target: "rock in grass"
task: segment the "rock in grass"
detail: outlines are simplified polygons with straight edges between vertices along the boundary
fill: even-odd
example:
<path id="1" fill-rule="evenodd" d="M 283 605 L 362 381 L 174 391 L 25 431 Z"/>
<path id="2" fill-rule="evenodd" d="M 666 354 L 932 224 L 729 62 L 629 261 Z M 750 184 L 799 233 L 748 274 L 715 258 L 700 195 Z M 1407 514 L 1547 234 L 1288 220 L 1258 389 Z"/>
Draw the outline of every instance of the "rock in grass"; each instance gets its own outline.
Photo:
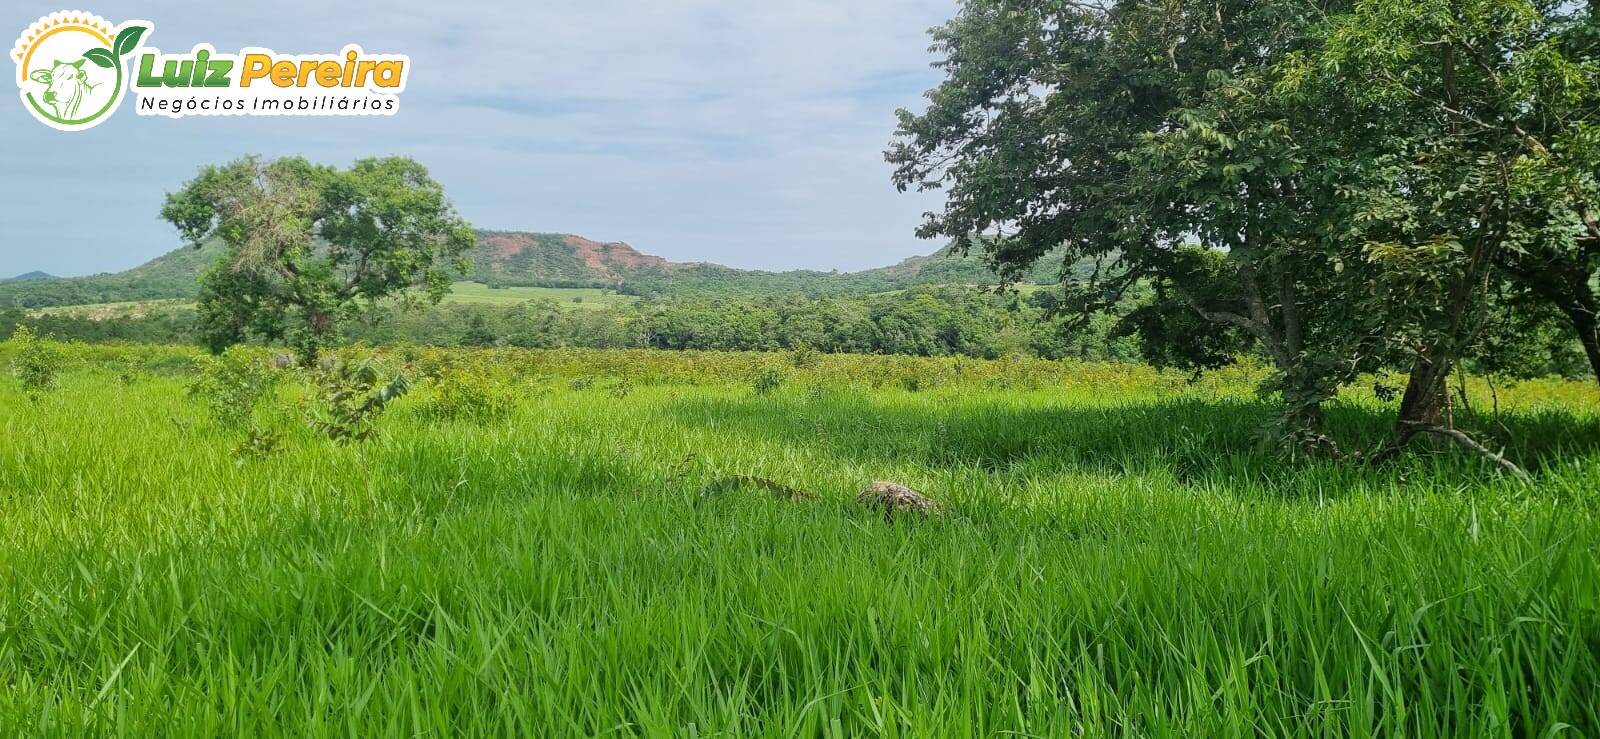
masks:
<path id="1" fill-rule="evenodd" d="M 884 481 L 874 481 L 872 485 L 857 496 L 857 502 L 873 510 L 881 511 L 887 521 L 892 522 L 897 513 L 911 513 L 921 517 L 925 517 L 938 514 L 941 508 L 939 503 L 906 486 L 894 482 Z"/>

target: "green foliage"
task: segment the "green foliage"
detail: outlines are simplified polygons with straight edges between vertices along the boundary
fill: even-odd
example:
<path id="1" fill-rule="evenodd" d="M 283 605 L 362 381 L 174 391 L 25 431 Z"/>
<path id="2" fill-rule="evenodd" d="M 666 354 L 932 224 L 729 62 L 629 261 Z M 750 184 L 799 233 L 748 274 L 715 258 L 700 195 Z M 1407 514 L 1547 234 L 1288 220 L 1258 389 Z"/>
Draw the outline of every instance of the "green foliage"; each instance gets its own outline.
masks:
<path id="1" fill-rule="evenodd" d="M 1487 353 L 1513 351 L 1502 343 L 1481 340 L 1501 301 L 1543 301 L 1567 315 L 1600 377 L 1600 305 L 1595 276 L 1600 267 L 1599 146 L 1592 146 L 1600 88 L 1590 6 L 1516 0 L 1258 1 L 1074 4 L 1069 7 L 979 0 L 932 34 L 946 77 L 921 114 L 904 111 L 889 156 L 901 189 L 945 190 L 945 207 L 925 222 L 921 235 L 966 239 L 972 234 L 999 234 L 982 244 L 993 262 L 1014 272 L 1061 248 L 1069 264 L 1107 265 L 1086 276 L 1069 275 L 1069 301 L 1089 310 L 1112 310 L 1129 289 L 1149 284 L 1155 295 L 1125 314 L 1120 333 L 1139 337 L 1147 359 L 1202 369 L 1219 366 L 1246 347 L 1276 368 L 1260 389 L 1281 401 L 1288 435 L 1329 449 L 1321 407 L 1364 373 L 1407 368 L 1412 374 L 1398 417 L 1400 444 L 1410 437 L 1409 425 L 1435 426 L 1444 411 L 1444 381 L 1459 362 L 1505 363 Z M 1558 349 L 1534 364 L 1559 367 Z"/>
<path id="2" fill-rule="evenodd" d="M 789 363 L 796 368 L 805 369 L 816 366 L 819 358 L 819 352 L 808 342 L 801 340 L 791 344 L 792 348 L 788 356 Z"/>
<path id="3" fill-rule="evenodd" d="M 456 213 L 439 185 L 420 164 L 405 158 L 362 159 L 345 171 L 294 158 L 266 161 L 251 157 L 220 167 L 207 167 L 181 191 L 169 195 L 161 215 L 197 246 L 215 237 L 227 244 L 227 256 L 203 276 L 199 312 L 207 344 L 214 348 L 235 344 L 249 337 L 290 342 L 309 365 L 336 337 L 340 322 L 354 316 L 364 306 L 396 294 L 421 295 L 436 303 L 448 292 L 451 271 L 463 269 L 462 258 L 475 242 L 474 232 Z"/>
<path id="4" fill-rule="evenodd" d="M 225 253 L 226 248 L 220 240 L 210 240 L 198 248 L 188 247 L 180 248 L 140 266 L 124 272 L 83 277 L 0 281 L 0 308 L 21 308 L 25 309 L 167 299 L 188 299 L 197 296 L 200 276 Z"/>
<path id="5" fill-rule="evenodd" d="M 613 380 L 606 385 L 606 391 L 613 398 L 619 400 L 625 399 L 632 394 L 635 388 L 633 380 L 628 377 L 621 377 Z"/>
<path id="6" fill-rule="evenodd" d="M 233 455 L 240 465 L 249 461 L 265 459 L 281 452 L 283 447 L 283 439 L 282 435 L 272 430 L 257 428 L 251 428 L 242 442 L 233 449 Z"/>
<path id="7" fill-rule="evenodd" d="M 314 371 L 316 392 L 311 411 L 311 427 L 339 444 L 353 444 L 368 440 L 376 434 L 376 422 L 390 404 L 411 391 L 411 382 L 404 372 L 390 370 L 381 357 L 375 355 L 356 361 L 343 357 L 327 357 Z"/>
<path id="8" fill-rule="evenodd" d="M 778 390 L 784 384 L 786 377 L 782 370 L 776 367 L 768 366 L 758 371 L 752 381 L 752 388 L 755 394 L 759 396 L 769 395 Z"/>
<path id="9" fill-rule="evenodd" d="M 8 341 L 8 348 L 12 354 L 12 370 L 27 396 L 35 400 L 57 387 L 58 377 L 64 366 L 64 354 L 54 341 L 37 335 L 24 324 L 15 328 Z"/>
<path id="10" fill-rule="evenodd" d="M 512 384 L 506 379 L 481 366 L 447 367 L 431 380 L 431 396 L 424 405 L 425 411 L 441 419 L 465 419 L 481 421 L 499 420 L 507 417 L 515 406 L 516 400 Z"/>
<path id="11" fill-rule="evenodd" d="M 800 271 L 782 273 L 742 270 L 707 264 L 673 264 L 666 267 L 614 265 L 600 273 L 578 256 L 563 235 L 478 231 L 476 247 L 469 251 L 470 269 L 450 276 L 473 282 L 457 282 L 451 300 L 504 303 L 546 297 L 561 299 L 583 296 L 585 302 L 627 302 L 643 297 L 654 299 L 741 299 L 789 296 L 858 296 L 931 285 L 993 286 L 1003 279 L 981 256 L 950 247 L 931 255 L 910 258 L 896 265 L 852 273 Z M 126 272 L 85 277 L 0 281 L 0 309 L 13 307 L 29 309 L 171 299 L 196 299 L 205 273 L 226 255 L 227 247 L 221 239 L 211 239 L 198 249 L 183 247 Z M 1082 273 L 1084 265 L 1064 265 L 1059 258 L 1043 259 L 1021 278 L 1027 283 L 1044 285 L 1058 282 L 1062 272 Z M 504 257 L 499 246 L 507 238 L 517 250 L 511 257 Z M 620 293 L 591 297 L 592 293 L 620 288 Z"/>
<path id="12" fill-rule="evenodd" d="M 280 379 L 280 372 L 273 367 L 269 359 L 261 351 L 242 347 L 230 347 L 220 355 L 201 357 L 198 362 L 198 375 L 189 387 L 190 395 L 202 400 L 216 422 L 227 429 L 245 428 L 254 422 L 258 407 L 273 391 Z"/>
<path id="13" fill-rule="evenodd" d="M 706 300 L 745 300 L 761 296 L 818 298 L 859 296 L 929 286 L 982 286 L 999 284 L 1008 280 L 982 255 L 968 252 L 964 238 L 954 245 L 927 256 L 912 257 L 895 265 L 851 273 L 796 271 L 780 273 L 740 270 L 713 264 L 676 264 L 665 267 L 644 267 L 628 271 L 619 287 L 620 292 L 649 299 Z M 1041 259 L 1028 270 L 1007 276 L 1032 284 L 1052 284 L 1058 282 L 1062 273 L 1076 270 L 1081 265 L 1066 265 L 1059 253 Z"/>

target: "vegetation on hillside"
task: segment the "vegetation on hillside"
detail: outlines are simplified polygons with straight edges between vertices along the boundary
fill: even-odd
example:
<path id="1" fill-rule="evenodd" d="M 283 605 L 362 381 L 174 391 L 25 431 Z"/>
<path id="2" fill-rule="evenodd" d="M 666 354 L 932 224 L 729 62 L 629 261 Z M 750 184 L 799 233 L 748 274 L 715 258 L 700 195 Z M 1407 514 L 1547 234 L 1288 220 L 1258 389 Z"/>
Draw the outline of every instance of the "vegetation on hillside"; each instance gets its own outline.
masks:
<path id="1" fill-rule="evenodd" d="M 655 263 L 654 258 L 628 259 L 640 262 L 636 267 L 619 262 L 597 272 L 581 259 L 572 243 L 595 243 L 565 235 L 478 231 L 478 246 L 470 252 L 469 267 L 455 276 L 499 290 L 521 287 L 613 290 L 626 295 L 657 300 L 773 296 L 859 296 L 925 285 L 997 286 L 1002 280 L 983 258 L 946 249 L 886 267 L 851 273 L 797 271 L 781 273 L 735 269 L 707 263 Z M 23 283 L 0 282 L 0 308 L 32 309 L 167 299 L 193 299 L 198 296 L 200 276 L 224 254 L 220 243 L 212 241 L 198 249 L 183 247 L 128 272 L 77 278 L 52 278 Z M 1060 280 L 1061 263 L 1043 260 L 1024 277 L 1023 283 L 1042 285 L 1055 284 Z M 496 251 L 508 242 L 515 249 L 506 256 Z M 1086 274 L 1088 267 L 1077 267 L 1074 274 Z"/>
<path id="2" fill-rule="evenodd" d="M 222 256 L 224 249 L 220 242 L 211 241 L 198 248 L 183 247 L 133 269 L 123 272 L 71 278 L 49 278 L 29 280 L 11 280 L 0 282 L 0 308 L 32 309 L 52 307 L 174 299 L 192 299 L 199 293 L 199 277 Z"/>

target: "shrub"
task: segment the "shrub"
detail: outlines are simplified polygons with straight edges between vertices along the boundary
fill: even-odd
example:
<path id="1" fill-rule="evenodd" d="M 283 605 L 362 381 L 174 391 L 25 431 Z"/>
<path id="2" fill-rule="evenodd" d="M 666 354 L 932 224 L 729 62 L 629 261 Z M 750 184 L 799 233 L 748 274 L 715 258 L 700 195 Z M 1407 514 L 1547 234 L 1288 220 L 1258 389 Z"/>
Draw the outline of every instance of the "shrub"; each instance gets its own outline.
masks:
<path id="1" fill-rule="evenodd" d="M 390 370 L 375 356 L 356 363 L 341 359 L 328 361 L 316 371 L 318 404 L 313 408 L 310 426 L 341 445 L 364 441 L 376 434 L 375 421 L 391 403 L 406 394 L 411 388 L 410 380 L 404 373 Z"/>
<path id="2" fill-rule="evenodd" d="M 240 428 L 249 425 L 261 400 L 274 388 L 280 376 L 268 360 L 255 351 L 235 345 L 216 357 L 202 357 L 199 361 L 199 375 L 189 386 L 190 396 L 203 399 L 213 418 L 221 425 L 228 428 Z"/>
<path id="3" fill-rule="evenodd" d="M 261 459 L 271 456 L 280 450 L 282 443 L 282 437 L 276 432 L 253 427 L 242 442 L 234 448 L 233 453 L 237 463 L 241 465 L 252 459 Z"/>
<path id="4" fill-rule="evenodd" d="M 14 350 L 13 371 L 28 397 L 35 400 L 56 387 L 58 376 L 64 363 L 63 353 L 54 341 L 36 335 L 25 325 L 18 325 L 9 341 Z"/>
<path id="5" fill-rule="evenodd" d="M 807 369 L 815 367 L 820 362 L 820 354 L 810 343 L 800 342 L 793 347 L 789 354 L 789 362 L 798 369 Z"/>
<path id="6" fill-rule="evenodd" d="M 444 371 L 434 382 L 433 394 L 424 411 L 438 418 L 453 419 L 495 420 L 508 416 L 515 406 L 515 397 L 506 379 L 497 377 L 480 369 L 457 368 Z"/>
<path id="7" fill-rule="evenodd" d="M 752 384 L 754 392 L 758 395 L 768 395 L 780 388 L 785 380 L 783 373 L 775 367 L 766 367 L 757 372 Z"/>

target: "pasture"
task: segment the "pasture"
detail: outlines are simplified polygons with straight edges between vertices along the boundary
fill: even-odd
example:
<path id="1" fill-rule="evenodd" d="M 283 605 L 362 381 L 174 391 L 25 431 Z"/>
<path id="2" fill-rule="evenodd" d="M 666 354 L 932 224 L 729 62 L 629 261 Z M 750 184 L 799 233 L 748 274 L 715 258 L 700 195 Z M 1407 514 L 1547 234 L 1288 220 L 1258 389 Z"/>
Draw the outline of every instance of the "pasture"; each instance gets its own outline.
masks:
<path id="1" fill-rule="evenodd" d="M 866 357 L 575 351 L 388 351 L 385 361 L 422 379 L 375 420 L 372 439 L 341 446 L 304 421 L 319 402 L 317 387 L 299 371 L 281 371 L 242 427 L 211 413 L 189 349 L 69 347 L 57 387 L 31 400 L 10 374 L 0 376 L 0 726 L 5 735 L 111 734 L 218 735 L 831 736 L 1595 736 L 1600 717 L 1600 389 L 1555 381 L 1470 386 L 1478 411 L 1504 432 L 1535 480 L 1526 485 L 1473 458 L 1442 447 L 1387 465 L 1279 458 L 1253 431 L 1275 411 L 1251 390 L 1258 371 L 1234 368 L 1198 381 L 1130 365 Z M 945 503 L 940 517 L 887 523 L 852 500 L 872 480 L 899 480 Z M 1379 443 L 1387 430 L 1379 394 L 1350 391 L 1329 412 L 1341 436 Z M 805 502 L 718 483 L 734 476 L 756 476 L 817 495 Z"/>
<path id="2" fill-rule="evenodd" d="M 632 296 L 618 294 L 613 291 L 593 288 L 513 287 L 491 288 L 481 283 L 469 282 L 456 282 L 445 302 L 497 305 L 510 305 L 537 300 L 552 300 L 566 307 L 597 309 L 617 304 L 628 304 L 638 299 Z"/>
<path id="3" fill-rule="evenodd" d="M 517 287 L 491 288 L 481 283 L 456 282 L 442 302 L 504 306 L 539 300 L 551 300 L 566 308 L 582 308 L 597 309 L 619 304 L 627 304 L 638 300 L 634 296 L 620 295 L 613 291 L 590 288 Z M 155 311 L 181 309 L 191 310 L 196 306 L 193 301 L 177 299 L 130 301 L 41 308 L 28 311 L 28 316 L 67 316 L 99 320 L 110 320 L 140 318 Z"/>
<path id="4" fill-rule="evenodd" d="M 140 318 L 157 311 L 194 308 L 194 302 L 180 299 L 159 299 L 161 300 L 126 301 L 53 307 L 33 309 L 27 312 L 30 317 L 65 316 L 99 321 Z"/>

